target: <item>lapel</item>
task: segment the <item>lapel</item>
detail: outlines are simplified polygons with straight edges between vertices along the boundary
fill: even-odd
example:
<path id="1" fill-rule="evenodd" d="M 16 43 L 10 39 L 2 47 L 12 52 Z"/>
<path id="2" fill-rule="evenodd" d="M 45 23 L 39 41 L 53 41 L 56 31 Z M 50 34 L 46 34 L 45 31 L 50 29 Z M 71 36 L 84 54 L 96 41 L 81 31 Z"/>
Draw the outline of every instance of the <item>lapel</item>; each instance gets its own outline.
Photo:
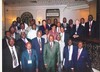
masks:
<path id="1" fill-rule="evenodd" d="M 50 48 L 50 43 L 49 41 L 48 46 L 51 52 L 54 51 L 55 47 L 55 42 L 53 42 L 53 46 L 54 47 Z"/>
<path id="2" fill-rule="evenodd" d="M 66 53 L 68 60 L 69 58 L 69 54 L 68 45 L 66 48 L 66 51 L 67 49 Z"/>
<path id="3" fill-rule="evenodd" d="M 38 38 L 36 38 L 36 44 L 39 46 Z"/>
<path id="4" fill-rule="evenodd" d="M 6 48 L 8 53 L 7 55 L 9 55 L 9 58 L 11 61 L 12 64 L 12 56 L 9 48 L 8 47 Z"/>
<path id="5" fill-rule="evenodd" d="M 27 50 L 26 49 L 25 54 L 26 60 L 29 60 L 29 55 Z"/>
<path id="6" fill-rule="evenodd" d="M 24 44 L 26 43 L 21 39 L 21 43 Z"/>
<path id="7" fill-rule="evenodd" d="M 84 49 L 83 49 L 79 57 L 79 61 L 80 60 L 84 53 Z"/>
<path id="8" fill-rule="evenodd" d="M 53 42 L 53 46 L 52 48 L 54 51 L 55 47 L 55 42 Z"/>

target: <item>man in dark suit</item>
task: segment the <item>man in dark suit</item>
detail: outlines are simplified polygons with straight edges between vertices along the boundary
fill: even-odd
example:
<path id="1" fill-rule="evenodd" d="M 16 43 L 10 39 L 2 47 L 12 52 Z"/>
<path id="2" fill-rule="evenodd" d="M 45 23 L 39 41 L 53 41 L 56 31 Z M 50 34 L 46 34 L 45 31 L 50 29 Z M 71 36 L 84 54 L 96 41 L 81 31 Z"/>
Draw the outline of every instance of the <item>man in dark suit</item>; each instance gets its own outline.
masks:
<path id="1" fill-rule="evenodd" d="M 89 71 L 87 71 L 87 66 L 89 70 L 90 69 L 91 72 L 92 69 L 91 64 L 91 63 L 88 52 L 87 51 L 84 47 L 83 49 L 83 43 L 84 42 L 80 41 L 78 43 L 78 49 L 75 51 L 74 56 L 74 61 L 73 59 L 74 63 L 74 66 L 75 70 L 74 68 L 75 72 L 88 72 L 89 72 Z"/>
<path id="2" fill-rule="evenodd" d="M 26 39 L 26 35 L 25 32 L 21 32 L 21 37 L 19 40 L 18 39 L 16 44 L 20 47 L 20 49 L 22 53 L 25 49 L 26 51 L 26 46 L 24 45 L 28 42 L 31 42 L 31 40 L 27 38 Z"/>
<path id="3" fill-rule="evenodd" d="M 98 34 L 97 33 L 97 25 L 96 21 L 93 20 L 93 16 L 91 15 L 89 15 L 88 18 L 88 22 L 86 22 L 85 27 L 85 31 L 86 37 L 89 37 L 96 38 Z"/>
<path id="4" fill-rule="evenodd" d="M 43 55 L 45 68 L 46 68 L 47 72 L 56 72 L 56 65 L 57 67 L 60 63 L 60 52 L 59 43 L 54 41 L 54 37 L 55 36 L 51 35 L 49 37 L 49 42 L 44 45 L 44 51 Z"/>
<path id="5" fill-rule="evenodd" d="M 73 20 L 71 18 L 69 21 L 69 25 L 67 27 L 68 34 L 69 34 L 71 38 L 74 34 L 74 27 Z"/>
<path id="6" fill-rule="evenodd" d="M 23 52 L 21 57 L 22 71 L 25 72 L 38 72 L 38 59 L 36 51 L 33 49 L 31 49 L 32 47 L 31 43 L 29 42 L 26 43 L 26 48 L 28 48 L 24 51 Z"/>
<path id="7" fill-rule="evenodd" d="M 7 49 L 6 47 L 3 51 L 3 72 L 20 72 L 21 71 L 20 66 L 19 60 L 20 62 L 19 58 L 20 60 L 20 51 L 18 46 L 14 45 L 15 43 L 15 42 L 14 38 L 9 38 L 8 40 L 9 46 L 8 44 Z"/>
<path id="8" fill-rule="evenodd" d="M 79 20 L 77 19 L 75 22 L 74 29 L 74 33 L 73 38 L 82 37 L 84 36 L 85 28 L 81 25 Z"/>
<path id="9" fill-rule="evenodd" d="M 74 51 L 76 51 L 77 47 L 72 44 L 72 40 L 70 38 L 68 41 L 68 46 L 67 44 L 64 48 L 63 55 L 64 63 L 63 61 L 64 65 L 64 70 L 67 72 L 73 72 L 74 71 L 74 67 L 73 60 Z"/>
<path id="10" fill-rule="evenodd" d="M 42 26 L 38 27 L 40 28 L 38 29 L 42 31 L 42 35 L 46 34 L 45 33 L 45 29 L 49 29 L 49 27 L 46 23 L 46 20 L 42 20 Z"/>
<path id="11" fill-rule="evenodd" d="M 60 25 L 64 27 L 65 32 L 67 32 L 67 27 L 68 25 L 67 20 L 64 16 L 63 21 L 64 22 Z"/>
<path id="12" fill-rule="evenodd" d="M 8 38 L 12 36 L 11 35 L 9 31 L 6 31 L 5 34 L 5 36 L 2 41 L 2 48 L 5 49 L 8 45 Z"/>
<path id="13" fill-rule="evenodd" d="M 49 30 L 51 30 L 51 19 L 47 19 L 47 24 L 49 27 L 48 31 Z"/>
<path id="14" fill-rule="evenodd" d="M 38 66 L 39 72 L 44 72 L 44 64 L 43 57 L 44 45 L 45 41 L 44 38 L 40 37 L 42 36 L 42 31 L 38 30 L 40 31 L 37 31 L 37 38 L 36 36 L 33 40 L 32 38 L 32 49 L 33 47 L 36 51 L 38 56 Z"/>

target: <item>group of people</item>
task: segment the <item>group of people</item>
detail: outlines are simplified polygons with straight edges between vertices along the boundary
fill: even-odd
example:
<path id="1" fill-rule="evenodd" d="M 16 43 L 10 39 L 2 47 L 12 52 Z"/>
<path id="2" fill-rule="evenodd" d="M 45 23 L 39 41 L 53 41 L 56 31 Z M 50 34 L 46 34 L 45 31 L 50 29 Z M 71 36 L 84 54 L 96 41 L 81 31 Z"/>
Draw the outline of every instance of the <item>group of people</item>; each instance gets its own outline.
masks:
<path id="1" fill-rule="evenodd" d="M 90 71 L 92 70 L 91 63 L 88 52 L 87 53 L 86 47 L 85 49 L 82 41 L 79 41 L 77 45 L 74 45 L 72 39 L 70 38 L 74 38 L 90 36 L 94 38 L 96 37 L 95 33 L 97 33 L 95 27 L 96 29 L 96 23 L 93 19 L 93 17 L 94 16 L 90 15 L 88 16 L 89 22 L 84 23 L 84 18 L 81 19 L 81 22 L 77 19 L 74 26 L 72 18 L 71 20 L 70 18 L 69 23 L 67 23 L 67 20 L 64 16 L 63 21 L 63 23 L 62 24 L 55 19 L 53 24 L 51 24 L 51 20 L 50 19 L 44 20 L 43 19 L 42 24 L 41 26 L 37 26 L 35 22 L 35 19 L 31 19 L 28 27 L 26 23 L 21 23 L 21 21 L 20 17 L 17 17 L 16 21 L 14 21 L 8 31 L 5 32 L 5 36 L 3 40 L 2 39 L 3 57 L 3 72 L 89 72 L 87 69 L 87 68 L 91 70 Z M 90 24 L 91 22 L 91 26 L 90 28 Z"/>

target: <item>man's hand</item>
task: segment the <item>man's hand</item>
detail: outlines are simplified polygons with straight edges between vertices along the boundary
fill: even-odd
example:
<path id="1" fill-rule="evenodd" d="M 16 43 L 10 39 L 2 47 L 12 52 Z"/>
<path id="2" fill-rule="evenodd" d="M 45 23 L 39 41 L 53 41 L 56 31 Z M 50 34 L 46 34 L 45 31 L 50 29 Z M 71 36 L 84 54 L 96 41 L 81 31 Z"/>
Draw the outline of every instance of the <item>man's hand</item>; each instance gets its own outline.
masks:
<path id="1" fill-rule="evenodd" d="M 45 68 L 48 68 L 48 66 L 49 65 L 45 64 Z"/>

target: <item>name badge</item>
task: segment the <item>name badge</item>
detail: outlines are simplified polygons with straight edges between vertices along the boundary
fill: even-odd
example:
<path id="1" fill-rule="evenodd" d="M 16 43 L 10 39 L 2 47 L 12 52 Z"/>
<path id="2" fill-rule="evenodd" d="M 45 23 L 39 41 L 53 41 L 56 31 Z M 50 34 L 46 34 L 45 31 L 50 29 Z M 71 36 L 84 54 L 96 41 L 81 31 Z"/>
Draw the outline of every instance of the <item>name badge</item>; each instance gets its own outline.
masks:
<path id="1" fill-rule="evenodd" d="M 42 51 L 42 48 L 40 48 L 40 51 Z"/>
<path id="2" fill-rule="evenodd" d="M 77 34 L 77 32 L 74 33 Z"/>
<path id="3" fill-rule="evenodd" d="M 28 60 L 28 64 L 32 64 L 32 60 Z"/>
<path id="4" fill-rule="evenodd" d="M 91 31 L 91 29 L 88 30 Z"/>

